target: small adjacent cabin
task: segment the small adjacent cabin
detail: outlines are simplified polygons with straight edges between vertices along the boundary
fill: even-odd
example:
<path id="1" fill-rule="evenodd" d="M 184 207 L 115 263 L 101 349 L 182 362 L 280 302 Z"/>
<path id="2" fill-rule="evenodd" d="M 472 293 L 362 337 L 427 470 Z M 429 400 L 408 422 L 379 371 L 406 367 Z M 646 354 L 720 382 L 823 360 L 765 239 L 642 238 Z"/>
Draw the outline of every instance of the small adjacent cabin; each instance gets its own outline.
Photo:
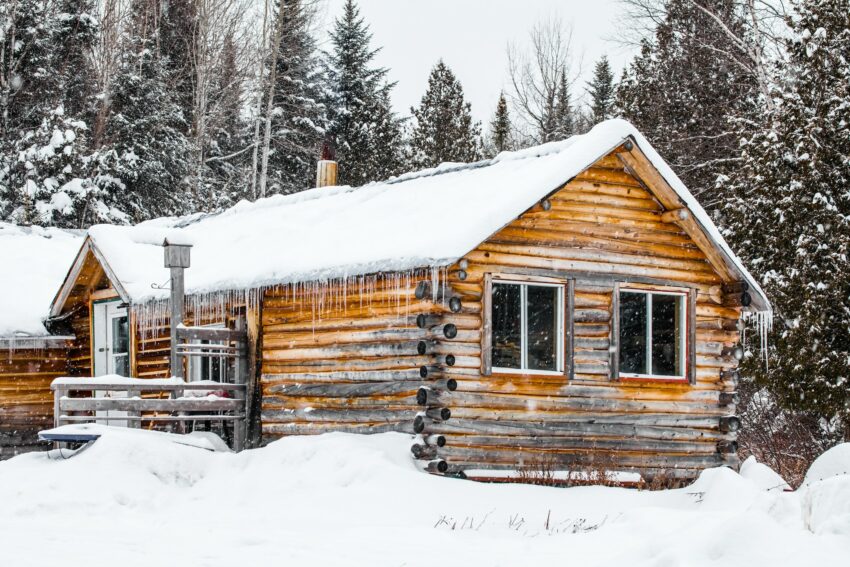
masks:
<path id="1" fill-rule="evenodd" d="M 38 444 L 37 432 L 53 424 L 53 397 L 50 390 L 51 380 L 67 373 L 68 349 L 73 342 L 73 337 L 52 335 L 44 326 L 50 301 L 63 278 L 83 239 L 81 234 L 71 231 L 33 227 L 23 227 L 0 222 L 0 260 L 4 274 L 0 280 L 0 401 L 0 459 L 37 448 Z"/>
<path id="2" fill-rule="evenodd" d="M 735 402 L 742 313 L 768 318 L 771 308 L 763 292 L 723 239 L 707 214 L 670 168 L 630 124 L 613 119 L 586 134 L 472 164 L 450 164 L 357 188 L 332 186 L 240 204 L 220 214 L 155 220 L 130 227 L 92 227 L 51 307 L 52 319 L 73 337 L 68 374 L 80 376 L 119 374 L 151 379 L 183 374 L 189 380 L 228 380 L 228 366 L 211 357 L 172 357 L 170 282 L 182 281 L 183 327 L 246 328 L 249 343 L 247 381 L 253 443 L 267 442 L 283 436 L 340 431 L 367 433 L 397 430 L 418 435 L 411 451 L 431 470 L 488 479 L 538 469 L 567 471 L 590 467 L 688 479 L 707 467 L 737 464 Z M 192 246 L 183 271 L 165 268 L 162 244 L 167 240 Z"/>

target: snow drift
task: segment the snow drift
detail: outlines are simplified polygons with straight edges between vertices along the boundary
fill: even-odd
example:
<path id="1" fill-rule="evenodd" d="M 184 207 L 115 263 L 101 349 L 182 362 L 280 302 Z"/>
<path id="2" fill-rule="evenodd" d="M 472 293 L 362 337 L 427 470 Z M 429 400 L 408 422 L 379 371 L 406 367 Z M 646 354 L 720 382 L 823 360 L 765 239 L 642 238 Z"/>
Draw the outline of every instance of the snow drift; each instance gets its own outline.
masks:
<path id="1" fill-rule="evenodd" d="M 817 483 L 850 481 L 846 474 L 815 481 L 798 493 L 772 490 L 764 470 L 746 467 L 742 476 L 728 469 L 708 469 L 692 487 L 653 493 L 601 487 L 557 488 L 509 484 L 482 484 L 420 473 L 408 456 L 410 437 L 399 433 L 365 436 L 346 434 L 286 438 L 261 449 L 236 454 L 206 450 L 181 443 L 179 437 L 151 432 L 103 428 L 101 439 L 73 458 L 65 459 L 57 453 L 24 455 L 0 464 L 0 564 L 21 566 L 60 563 L 86 566 L 172 564 L 201 565 L 267 564 L 350 565 L 524 565 L 772 565 L 843 565 L 850 561 L 850 536 L 839 507 L 850 504 L 850 492 Z"/>

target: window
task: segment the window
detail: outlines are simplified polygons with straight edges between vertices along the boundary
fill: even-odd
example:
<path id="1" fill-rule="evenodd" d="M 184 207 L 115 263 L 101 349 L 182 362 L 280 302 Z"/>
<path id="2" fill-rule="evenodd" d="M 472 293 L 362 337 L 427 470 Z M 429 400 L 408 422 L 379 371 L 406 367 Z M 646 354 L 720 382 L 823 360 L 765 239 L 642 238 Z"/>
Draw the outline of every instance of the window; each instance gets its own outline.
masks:
<path id="1" fill-rule="evenodd" d="M 619 375 L 625 378 L 641 378 L 686 379 L 686 293 L 633 290 L 620 290 L 619 299 Z"/>
<path id="2" fill-rule="evenodd" d="M 221 342 L 205 340 L 194 340 L 193 343 L 200 346 L 192 349 L 208 355 L 194 355 L 189 358 L 189 380 L 193 382 L 204 380 L 209 380 L 217 382 L 227 382 L 227 375 L 228 359 L 223 357 L 220 349 L 210 349 L 204 348 L 200 345 L 221 345 Z M 224 325 L 218 324 L 216 325 L 206 325 L 210 328 L 225 329 Z"/>
<path id="3" fill-rule="evenodd" d="M 491 362 L 493 370 L 536 372 L 561 372 L 563 368 L 564 351 L 563 330 L 563 286 L 554 284 L 535 284 L 500 282 L 493 282 L 491 301 Z"/>

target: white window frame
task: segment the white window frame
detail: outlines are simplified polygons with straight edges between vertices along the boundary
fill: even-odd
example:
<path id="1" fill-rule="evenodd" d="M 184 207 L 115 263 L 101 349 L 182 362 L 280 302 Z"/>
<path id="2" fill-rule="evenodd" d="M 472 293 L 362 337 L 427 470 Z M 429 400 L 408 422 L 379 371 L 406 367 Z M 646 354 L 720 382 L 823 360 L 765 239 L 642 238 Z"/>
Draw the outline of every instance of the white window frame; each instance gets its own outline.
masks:
<path id="1" fill-rule="evenodd" d="M 565 285 L 560 283 L 526 280 L 499 279 L 493 278 L 491 285 L 494 289 L 498 285 L 520 285 L 521 319 L 520 337 L 521 343 L 521 368 L 508 368 L 492 366 L 491 373 L 509 374 L 563 375 L 565 362 L 565 309 L 564 305 L 565 297 Z M 556 352 L 556 370 L 542 370 L 528 369 L 527 310 L 527 290 L 528 286 L 557 288 L 557 294 L 557 323 Z M 492 314 L 494 305 L 490 304 L 490 312 L 486 315 L 490 318 L 492 334 Z M 495 344 L 490 347 L 495 349 Z"/>
<path id="2" fill-rule="evenodd" d="M 626 380 L 646 380 L 680 382 L 688 383 L 689 361 L 689 353 L 688 348 L 695 348 L 688 344 L 688 331 L 689 327 L 688 310 L 689 290 L 685 289 L 667 290 L 621 287 L 618 292 L 620 296 L 618 303 L 618 311 L 621 307 L 623 293 L 641 294 L 650 296 L 655 295 L 677 296 L 681 298 L 679 306 L 679 316 L 680 324 L 679 335 L 681 359 L 681 374 L 673 375 L 660 375 L 651 373 L 652 367 L 652 300 L 647 301 L 647 324 L 645 329 L 646 337 L 646 359 L 650 370 L 650 374 L 624 373 L 617 369 L 620 378 Z M 618 353 L 617 364 L 622 362 L 622 354 L 620 336 L 616 337 Z M 617 326 L 620 333 L 622 326 L 621 319 Z M 620 319 L 620 312 L 615 315 Z"/>
<path id="3" fill-rule="evenodd" d="M 209 358 L 209 362 L 213 362 L 211 358 L 198 355 L 188 356 L 187 374 L 190 382 L 197 382 L 201 380 L 202 363 L 204 358 Z M 209 378 L 217 382 L 222 382 L 221 378 L 227 378 L 227 359 L 220 356 L 220 374 L 224 374 L 217 379 Z M 223 323 L 216 323 L 214 324 L 202 325 L 202 327 L 212 329 L 225 329 L 228 327 Z M 209 344 L 221 344 L 221 341 L 206 343 Z"/>

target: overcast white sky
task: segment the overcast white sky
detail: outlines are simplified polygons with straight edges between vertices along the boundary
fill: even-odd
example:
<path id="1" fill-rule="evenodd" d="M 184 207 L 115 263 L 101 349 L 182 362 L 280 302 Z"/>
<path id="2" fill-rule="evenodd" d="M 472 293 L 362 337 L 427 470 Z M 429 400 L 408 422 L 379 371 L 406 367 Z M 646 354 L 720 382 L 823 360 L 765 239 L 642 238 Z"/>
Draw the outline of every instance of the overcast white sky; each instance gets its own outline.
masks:
<path id="1" fill-rule="evenodd" d="M 377 59 L 377 64 L 390 68 L 390 79 L 398 82 L 394 92 L 394 104 L 399 113 L 408 115 L 410 106 L 417 105 L 426 88 L 428 73 L 441 56 L 460 79 L 476 119 L 486 122 L 494 110 L 499 92 L 506 85 L 507 67 L 506 48 L 509 42 L 525 42 L 532 26 L 542 19 L 558 16 L 573 27 L 573 46 L 577 56 L 583 59 L 582 67 L 585 78 L 590 74 L 594 62 L 603 54 L 608 54 L 617 76 L 633 53 L 610 39 L 616 37 L 618 0 L 358 0 L 361 12 L 371 27 L 374 46 L 384 47 Z M 344 0 L 326 0 L 321 19 L 328 26 L 340 12 Z"/>

